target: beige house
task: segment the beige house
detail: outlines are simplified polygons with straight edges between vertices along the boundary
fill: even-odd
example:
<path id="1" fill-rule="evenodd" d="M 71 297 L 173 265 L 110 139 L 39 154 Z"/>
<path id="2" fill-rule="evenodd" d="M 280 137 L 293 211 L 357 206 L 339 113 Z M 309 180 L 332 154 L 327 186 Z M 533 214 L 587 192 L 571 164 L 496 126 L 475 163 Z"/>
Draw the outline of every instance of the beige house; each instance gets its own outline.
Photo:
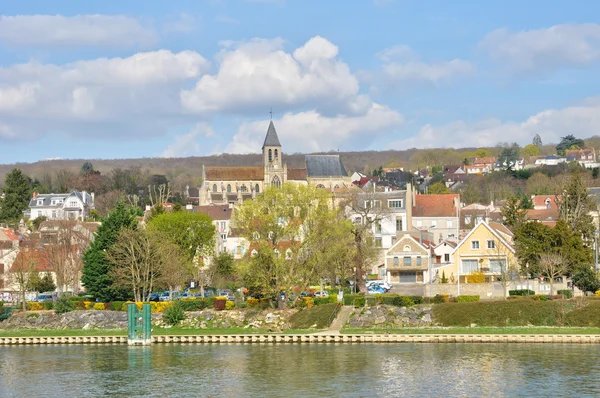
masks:
<path id="1" fill-rule="evenodd" d="M 419 240 L 409 234 L 405 234 L 386 252 L 385 259 L 385 266 L 386 280 L 390 283 L 424 283 L 428 282 L 429 269 L 431 260 L 431 253 L 432 245 L 429 241 Z"/>

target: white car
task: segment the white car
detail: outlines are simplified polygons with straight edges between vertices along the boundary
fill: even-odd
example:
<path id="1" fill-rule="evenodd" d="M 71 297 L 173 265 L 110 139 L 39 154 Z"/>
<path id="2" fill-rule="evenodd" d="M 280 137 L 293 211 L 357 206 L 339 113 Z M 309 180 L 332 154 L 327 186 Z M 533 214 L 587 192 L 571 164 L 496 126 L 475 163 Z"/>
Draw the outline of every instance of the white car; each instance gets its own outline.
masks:
<path id="1" fill-rule="evenodd" d="M 314 294 L 315 297 L 329 297 L 329 295 L 327 291 L 319 291 Z"/>
<path id="2" fill-rule="evenodd" d="M 386 290 L 390 290 L 392 287 L 388 282 L 380 280 L 375 280 L 373 281 L 368 281 L 366 284 L 367 288 L 375 285 L 380 286 Z"/>

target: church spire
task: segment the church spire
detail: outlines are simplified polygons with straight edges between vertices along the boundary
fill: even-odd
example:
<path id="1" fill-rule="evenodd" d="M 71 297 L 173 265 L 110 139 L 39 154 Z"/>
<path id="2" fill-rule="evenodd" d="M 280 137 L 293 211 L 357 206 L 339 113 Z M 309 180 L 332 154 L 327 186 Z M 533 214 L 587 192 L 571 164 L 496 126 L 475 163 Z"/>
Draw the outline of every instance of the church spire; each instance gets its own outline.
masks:
<path id="1" fill-rule="evenodd" d="M 269 146 L 276 147 L 274 146 L 281 147 L 281 145 L 276 132 L 274 125 L 272 121 L 271 120 L 268 129 L 262 149 Z"/>

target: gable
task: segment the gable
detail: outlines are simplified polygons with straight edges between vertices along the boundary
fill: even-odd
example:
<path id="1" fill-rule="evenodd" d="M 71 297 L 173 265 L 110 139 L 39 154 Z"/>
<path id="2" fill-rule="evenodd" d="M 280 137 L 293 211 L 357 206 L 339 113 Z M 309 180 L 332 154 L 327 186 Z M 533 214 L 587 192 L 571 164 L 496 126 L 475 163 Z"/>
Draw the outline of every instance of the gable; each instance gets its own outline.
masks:
<path id="1" fill-rule="evenodd" d="M 513 254 L 515 253 L 513 246 L 507 242 L 506 238 L 502 236 L 492 228 L 484 221 L 480 221 L 470 232 L 459 242 L 458 246 L 454 249 L 453 253 L 459 252 L 463 250 L 471 250 L 470 242 L 476 240 L 480 242 L 480 250 L 485 250 L 485 242 L 488 240 L 494 240 L 500 243 L 505 248 L 499 250 L 506 250 Z"/>
<path id="2" fill-rule="evenodd" d="M 403 254 L 413 254 L 417 253 L 421 254 L 425 256 L 428 254 L 426 248 L 422 246 L 419 242 L 409 235 L 405 235 L 395 243 L 387 252 L 387 256 L 400 256 Z"/>

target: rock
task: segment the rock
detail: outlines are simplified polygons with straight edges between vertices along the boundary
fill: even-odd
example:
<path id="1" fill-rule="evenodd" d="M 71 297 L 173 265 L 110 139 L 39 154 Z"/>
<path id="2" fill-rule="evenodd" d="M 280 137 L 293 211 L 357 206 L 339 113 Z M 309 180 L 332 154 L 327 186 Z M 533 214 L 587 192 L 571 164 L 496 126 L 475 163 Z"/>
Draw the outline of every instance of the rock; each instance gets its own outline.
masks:
<path id="1" fill-rule="evenodd" d="M 421 321 L 428 323 L 431 323 L 432 321 L 432 319 L 431 314 L 427 313 L 421 318 Z"/>
<path id="2" fill-rule="evenodd" d="M 91 325 L 88 323 L 84 325 L 82 329 L 85 330 L 91 329 Z"/>

